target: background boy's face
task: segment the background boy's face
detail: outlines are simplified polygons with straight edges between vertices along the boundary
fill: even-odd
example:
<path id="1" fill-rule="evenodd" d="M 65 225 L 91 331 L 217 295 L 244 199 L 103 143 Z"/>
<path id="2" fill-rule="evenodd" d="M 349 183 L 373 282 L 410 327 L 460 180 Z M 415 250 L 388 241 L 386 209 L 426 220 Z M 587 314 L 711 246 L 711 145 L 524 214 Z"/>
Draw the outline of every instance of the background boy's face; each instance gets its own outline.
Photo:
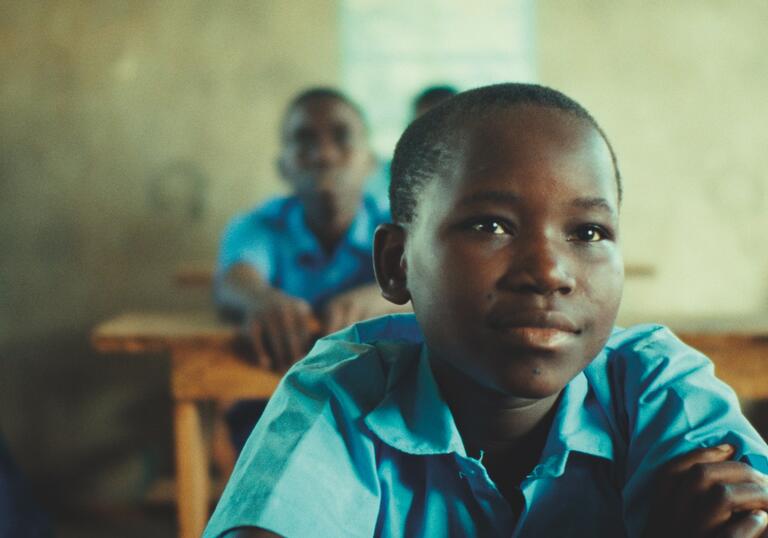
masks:
<path id="1" fill-rule="evenodd" d="M 358 202 L 362 184 L 371 170 L 372 156 L 368 143 L 365 127 L 358 113 L 343 101 L 330 97 L 318 97 L 307 101 L 293 108 L 287 115 L 283 130 L 282 148 L 279 159 L 279 167 L 284 178 L 301 198 L 310 203 L 329 203 L 334 204 L 347 199 L 356 206 Z"/>
<path id="2" fill-rule="evenodd" d="M 618 193 L 612 162 L 605 142 L 589 123 L 568 113 L 550 108 L 524 105 L 499 113 L 493 119 L 466 125 L 457 149 L 457 159 L 450 175 L 432 180 L 420 195 L 416 218 L 409 229 L 406 241 L 407 287 L 432 356 L 448 363 L 479 384 L 517 397 L 540 398 L 557 393 L 597 355 L 611 332 L 620 301 L 623 281 L 623 264 L 618 243 Z"/>

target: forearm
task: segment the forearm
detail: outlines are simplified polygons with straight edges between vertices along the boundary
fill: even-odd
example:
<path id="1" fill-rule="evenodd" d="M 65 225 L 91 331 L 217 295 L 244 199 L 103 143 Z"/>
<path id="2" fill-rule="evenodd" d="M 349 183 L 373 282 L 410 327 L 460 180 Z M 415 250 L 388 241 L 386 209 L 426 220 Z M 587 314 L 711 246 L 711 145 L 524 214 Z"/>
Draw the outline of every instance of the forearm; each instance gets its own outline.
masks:
<path id="1" fill-rule="evenodd" d="M 244 263 L 238 263 L 229 268 L 226 272 L 217 277 L 215 283 L 215 296 L 219 307 L 226 311 L 231 311 L 241 313 L 261 308 L 267 299 L 280 292 L 267 283 L 255 268 Z"/>

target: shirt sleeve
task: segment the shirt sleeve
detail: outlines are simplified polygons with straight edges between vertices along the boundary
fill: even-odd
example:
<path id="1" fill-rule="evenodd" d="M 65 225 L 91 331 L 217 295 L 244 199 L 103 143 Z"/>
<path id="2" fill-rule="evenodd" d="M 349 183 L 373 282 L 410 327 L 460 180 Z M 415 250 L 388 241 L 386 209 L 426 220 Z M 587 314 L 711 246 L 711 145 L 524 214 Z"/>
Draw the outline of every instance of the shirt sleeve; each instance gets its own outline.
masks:
<path id="1" fill-rule="evenodd" d="M 667 328 L 657 327 L 648 337 L 638 341 L 627 350 L 619 350 L 620 356 L 618 378 L 623 379 L 628 438 L 624 494 L 626 527 L 642 533 L 653 493 L 652 484 L 657 470 L 672 458 L 695 449 L 728 443 L 736 447 L 735 459 L 748 463 L 762 472 L 768 473 L 768 446 L 742 414 L 737 397 L 733 390 L 715 376 L 713 364 L 702 354 L 680 341 Z"/>
<path id="2" fill-rule="evenodd" d="M 276 240 L 275 232 L 266 221 L 253 212 L 235 217 L 226 228 L 221 241 L 217 266 L 217 277 L 223 275 L 229 268 L 238 263 L 245 263 L 256 269 L 263 278 L 272 284 L 276 271 L 275 244 Z"/>
<path id="3" fill-rule="evenodd" d="M 364 426 L 360 410 L 356 408 L 356 398 L 346 391 L 332 388 L 354 379 L 355 391 L 368 390 L 376 391 L 376 386 L 383 386 L 383 373 L 376 371 L 375 362 L 359 358 L 348 363 L 336 353 L 334 362 L 342 365 L 325 368 L 315 360 L 306 359 L 293 368 L 281 383 L 247 442 L 204 534 L 204 538 L 215 538 L 232 529 L 240 527 L 261 527 L 289 538 L 309 536 L 368 537 L 373 536 L 379 505 L 380 488 L 376 471 L 374 439 Z"/>

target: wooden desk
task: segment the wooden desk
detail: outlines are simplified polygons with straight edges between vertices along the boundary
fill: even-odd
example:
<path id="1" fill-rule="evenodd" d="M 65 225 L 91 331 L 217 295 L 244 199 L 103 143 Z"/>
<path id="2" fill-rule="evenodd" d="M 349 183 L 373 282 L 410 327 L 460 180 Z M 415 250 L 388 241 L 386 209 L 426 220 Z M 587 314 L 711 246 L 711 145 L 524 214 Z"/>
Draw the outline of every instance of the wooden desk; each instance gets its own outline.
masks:
<path id="1" fill-rule="evenodd" d="M 179 312 L 175 313 L 143 313 L 125 314 L 101 324 L 92 333 L 92 343 L 98 351 L 106 353 L 133 353 L 166 352 L 171 356 L 171 391 L 174 402 L 175 447 L 177 472 L 177 502 L 181 537 L 199 537 L 208 518 L 209 496 L 209 460 L 204 444 L 198 401 L 269 397 L 276 387 L 280 377 L 270 372 L 247 364 L 231 350 L 236 336 L 235 328 L 219 321 L 213 312 Z M 698 320 L 665 320 L 683 340 L 706 353 L 715 363 L 717 375 L 732 386 L 741 398 L 768 399 L 768 316 L 762 318 L 735 320 L 702 319 Z M 649 321 L 645 319 L 619 320 L 624 323 Z"/>
<path id="2" fill-rule="evenodd" d="M 182 288 L 191 288 L 208 289 L 212 287 L 214 276 L 214 263 L 210 262 L 188 262 L 178 266 L 173 276 L 174 281 L 176 285 Z"/>
<path id="3" fill-rule="evenodd" d="M 209 515 L 210 459 L 205 445 L 198 402 L 209 400 L 217 401 L 252 398 L 267 398 L 274 392 L 280 378 L 273 373 L 246 363 L 233 352 L 233 346 L 236 336 L 235 328 L 219 321 L 212 312 L 132 313 L 122 315 L 98 325 L 92 333 L 92 343 L 96 350 L 105 353 L 169 353 L 171 360 L 171 391 L 174 408 L 176 479 L 176 498 L 179 522 L 179 535 L 183 538 L 199 538 Z"/>

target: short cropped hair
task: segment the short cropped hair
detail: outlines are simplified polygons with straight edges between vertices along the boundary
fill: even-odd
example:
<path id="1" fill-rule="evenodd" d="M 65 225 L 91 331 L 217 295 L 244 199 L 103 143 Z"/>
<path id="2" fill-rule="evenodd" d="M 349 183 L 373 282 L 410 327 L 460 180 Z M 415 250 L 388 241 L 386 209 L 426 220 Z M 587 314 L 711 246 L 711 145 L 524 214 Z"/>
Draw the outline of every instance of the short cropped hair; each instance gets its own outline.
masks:
<path id="1" fill-rule="evenodd" d="M 311 87 L 297 94 L 289 103 L 285 110 L 281 127 L 281 133 L 284 128 L 288 117 L 293 110 L 311 101 L 318 99 L 333 99 L 342 102 L 353 110 L 359 117 L 366 132 L 368 132 L 368 126 L 366 117 L 361 107 L 345 94 L 336 88 L 323 86 Z"/>
<path id="2" fill-rule="evenodd" d="M 392 217 L 396 224 L 410 224 L 416 215 L 419 196 L 427 184 L 440 175 L 445 173 L 454 161 L 456 136 L 467 121 L 487 118 L 497 111 L 527 104 L 553 108 L 572 114 L 589 122 L 606 142 L 611 155 L 620 201 L 622 196 L 621 178 L 615 153 L 603 130 L 585 108 L 559 91 L 541 85 L 518 83 L 504 83 L 479 88 L 460 93 L 440 104 L 412 122 L 402 135 L 396 146 L 391 166 L 391 181 L 389 191 Z"/>

